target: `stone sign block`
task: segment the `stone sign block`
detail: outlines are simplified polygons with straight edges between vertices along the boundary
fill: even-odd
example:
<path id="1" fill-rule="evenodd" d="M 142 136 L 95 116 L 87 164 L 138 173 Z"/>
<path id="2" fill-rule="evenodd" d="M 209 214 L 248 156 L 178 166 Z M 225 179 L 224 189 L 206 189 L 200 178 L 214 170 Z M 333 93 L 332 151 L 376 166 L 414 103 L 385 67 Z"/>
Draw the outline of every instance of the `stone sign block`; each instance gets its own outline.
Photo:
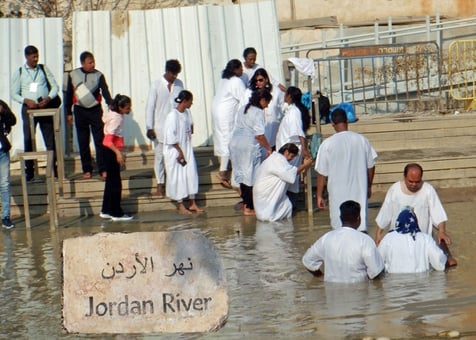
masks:
<path id="1" fill-rule="evenodd" d="M 139 333 L 162 332 L 205 332 L 217 330 L 225 323 L 228 313 L 228 297 L 225 285 L 225 276 L 221 261 L 212 243 L 198 230 L 168 232 L 106 233 L 63 240 L 63 316 L 64 328 L 70 333 Z"/>

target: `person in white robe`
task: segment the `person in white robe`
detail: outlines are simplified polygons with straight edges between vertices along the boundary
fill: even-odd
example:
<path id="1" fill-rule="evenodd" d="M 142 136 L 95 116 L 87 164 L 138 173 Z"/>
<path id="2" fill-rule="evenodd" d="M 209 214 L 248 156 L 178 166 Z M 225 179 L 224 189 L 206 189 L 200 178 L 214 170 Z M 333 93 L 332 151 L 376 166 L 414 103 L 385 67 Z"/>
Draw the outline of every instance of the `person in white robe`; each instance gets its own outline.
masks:
<path id="1" fill-rule="evenodd" d="M 327 188 L 329 195 L 329 206 L 332 228 L 337 228 L 342 225 L 339 216 L 339 205 L 348 200 L 358 201 L 361 206 L 361 224 L 358 231 L 367 231 L 367 201 L 371 194 L 371 187 L 375 171 L 375 161 L 377 154 L 369 142 L 367 138 L 355 132 L 348 130 L 348 123 L 346 113 L 340 109 L 336 109 L 332 116 L 332 123 L 336 133 L 323 141 L 319 148 L 316 160 L 315 169 L 317 173 L 317 208 L 326 209 L 327 205 L 323 197 L 324 187 L 327 180 Z"/>
<path id="2" fill-rule="evenodd" d="M 446 222 L 448 219 L 445 211 L 436 191 L 430 183 L 423 181 L 423 169 L 418 163 L 410 163 L 405 166 L 403 173 L 403 179 L 393 184 L 388 190 L 384 201 L 376 218 L 377 227 L 378 226 L 375 239 L 378 245 L 382 239 L 384 230 L 388 227 L 392 230 L 399 214 L 403 209 L 408 207 L 412 209 L 418 218 L 420 228 L 422 232 L 431 236 L 434 227 L 438 229 L 437 236 L 437 240 L 438 244 L 448 258 L 448 266 L 453 266 L 457 265 L 456 259 L 452 256 L 448 246 L 452 242 L 449 236 L 446 232 Z"/>
<path id="3" fill-rule="evenodd" d="M 253 188 L 257 168 L 261 163 L 261 146 L 267 150 L 267 155 L 271 155 L 271 149 L 264 135 L 265 125 L 265 120 L 263 110 L 268 104 L 272 97 L 270 93 L 267 89 L 261 89 L 254 92 L 248 104 L 240 109 L 237 119 L 236 124 L 230 144 L 230 155 L 233 166 L 232 177 L 232 181 L 240 185 L 240 190 L 243 201 L 243 213 L 246 215 L 255 215 L 253 201 Z"/>
<path id="4" fill-rule="evenodd" d="M 256 62 L 257 56 L 257 50 L 253 47 L 246 47 L 243 52 L 243 72 L 240 78 L 247 89 L 251 84 L 251 80 L 255 72 L 259 69 L 264 67 Z M 283 85 L 276 79 L 270 75 L 270 81 L 274 87 L 279 88 L 283 92 L 287 91 L 284 85 Z"/>
<path id="5" fill-rule="evenodd" d="M 147 137 L 153 142 L 155 155 L 154 164 L 154 171 L 157 184 L 157 188 L 154 194 L 160 198 L 164 197 L 165 191 L 165 174 L 163 150 L 164 146 L 163 144 L 165 131 L 163 123 L 170 112 L 177 104 L 173 101 L 184 88 L 183 82 L 176 78 L 181 71 L 181 66 L 178 60 L 167 60 L 165 67 L 165 72 L 163 76 L 151 84 L 146 105 L 146 121 Z"/>
<path id="6" fill-rule="evenodd" d="M 212 103 L 212 118 L 213 136 L 214 152 L 215 156 L 220 157 L 220 163 L 218 176 L 221 184 L 227 188 L 231 188 L 229 177 L 229 145 L 235 124 L 237 111 L 238 111 L 240 102 L 244 96 L 245 87 L 240 79 L 243 70 L 241 62 L 237 58 L 229 61 L 222 73 L 222 78 L 217 89 L 215 96 Z"/>
<path id="7" fill-rule="evenodd" d="M 323 263 L 325 265 L 324 276 L 324 281 L 331 282 L 352 283 L 365 281 L 376 278 L 384 269 L 384 262 L 372 238 L 366 234 L 356 230 L 360 224 L 360 204 L 354 201 L 346 201 L 340 205 L 340 213 L 342 224 L 342 228 L 335 229 L 325 234 L 320 238 L 308 249 L 303 257 L 302 261 L 305 267 L 313 274 L 317 276 L 321 274 L 320 269 Z"/>
<path id="8" fill-rule="evenodd" d="M 175 100 L 178 104 L 177 107 L 168 114 L 164 123 L 164 156 L 167 179 L 166 186 L 166 195 L 173 200 L 178 201 L 178 213 L 188 215 L 193 211 L 199 213 L 204 211 L 196 205 L 195 196 L 198 192 L 198 173 L 191 140 L 193 122 L 189 108 L 190 108 L 193 102 L 193 96 L 191 92 L 183 89 Z M 183 200 L 189 197 L 189 208 L 185 207 Z"/>
<path id="9" fill-rule="evenodd" d="M 254 73 L 260 66 L 257 62 L 256 64 L 257 53 L 256 49 L 252 47 L 247 47 L 243 52 L 243 72 L 241 76 L 240 77 L 246 88 L 250 85 L 250 81 L 254 74 Z"/>
<path id="10" fill-rule="evenodd" d="M 305 159 L 303 163 L 297 168 L 289 163 L 298 155 L 300 149 L 294 144 L 288 143 L 280 148 L 278 152 L 273 152 L 258 168 L 256 175 L 255 183 L 253 187 L 253 201 L 257 219 L 263 221 L 275 221 L 291 218 L 293 208 L 291 202 L 286 194 L 288 186 L 294 182 L 297 175 L 302 173 L 312 165 L 312 158 Z"/>
<path id="11" fill-rule="evenodd" d="M 432 236 L 425 233 L 420 230 L 417 217 L 411 209 L 405 208 L 399 214 L 395 223 L 395 230 L 386 234 L 380 243 L 378 249 L 384 261 L 386 273 L 418 273 L 428 271 L 432 268 L 438 271 L 444 271 L 447 258 L 443 251 L 439 248 Z"/>
<path id="12" fill-rule="evenodd" d="M 247 105 L 253 91 L 263 88 L 267 88 L 272 94 L 272 99 L 267 108 L 264 109 L 266 123 L 265 128 L 265 136 L 273 151 L 276 149 L 276 137 L 280 122 L 283 116 L 284 96 L 285 93 L 279 88 L 271 84 L 269 76 L 266 70 L 262 68 L 258 68 L 251 78 L 249 87 L 245 90 L 244 97 L 240 105 Z M 265 157 L 265 151 L 263 148 L 263 160 Z"/>
<path id="13" fill-rule="evenodd" d="M 310 123 L 310 119 L 309 112 L 301 102 L 302 93 L 300 89 L 296 87 L 289 87 L 286 92 L 284 99 L 287 105 L 282 119 L 277 132 L 276 141 L 276 149 L 280 149 L 285 143 L 292 143 L 298 146 L 300 151 L 297 157 L 293 159 L 291 164 L 296 167 L 299 167 L 303 158 L 311 158 L 311 155 L 308 149 L 305 133 L 309 127 Z M 296 176 L 295 181 L 288 187 L 288 191 L 292 193 L 299 193 L 299 177 Z"/>

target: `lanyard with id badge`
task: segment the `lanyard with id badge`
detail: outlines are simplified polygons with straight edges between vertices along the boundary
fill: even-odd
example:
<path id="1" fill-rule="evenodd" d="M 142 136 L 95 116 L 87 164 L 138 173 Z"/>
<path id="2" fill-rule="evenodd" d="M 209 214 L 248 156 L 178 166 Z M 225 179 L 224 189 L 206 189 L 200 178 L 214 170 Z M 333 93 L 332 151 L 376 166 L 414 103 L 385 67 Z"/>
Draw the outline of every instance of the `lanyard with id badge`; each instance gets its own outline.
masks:
<path id="1" fill-rule="evenodd" d="M 33 78 L 30 69 L 27 68 L 26 70 L 28 74 L 32 80 L 32 81 L 29 86 L 29 92 L 34 93 L 36 94 L 38 91 L 38 82 L 36 82 L 36 79 L 38 75 L 39 70 L 37 66 L 37 68 Z"/>

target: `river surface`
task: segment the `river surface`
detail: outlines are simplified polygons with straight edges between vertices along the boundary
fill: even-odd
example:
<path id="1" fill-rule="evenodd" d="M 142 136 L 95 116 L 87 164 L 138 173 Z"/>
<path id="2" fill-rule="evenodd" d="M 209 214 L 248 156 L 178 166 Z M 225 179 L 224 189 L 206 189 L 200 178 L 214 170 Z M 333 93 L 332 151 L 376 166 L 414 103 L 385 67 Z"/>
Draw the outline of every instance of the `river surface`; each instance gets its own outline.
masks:
<path id="1" fill-rule="evenodd" d="M 272 337 L 276 339 L 361 339 L 366 336 L 396 339 L 444 339 L 436 334 L 447 329 L 460 331 L 460 339 L 476 339 L 476 274 L 472 260 L 476 258 L 475 190 L 438 190 L 450 219 L 447 228 L 453 242 L 450 248 L 458 261 L 458 266 L 446 272 L 432 272 L 419 275 L 388 275 L 379 280 L 358 284 L 328 284 L 308 273 L 301 263 L 301 256 L 315 240 L 330 229 L 328 211 L 315 212 L 311 218 L 302 210 L 291 222 L 275 223 L 257 222 L 255 218 L 241 216 L 232 208 L 211 208 L 203 215 L 187 219 L 170 212 L 144 213 L 137 216 L 134 221 L 126 223 L 102 222 L 99 217 L 83 217 L 62 219 L 60 228 L 50 232 L 45 216 L 32 220 L 32 230 L 26 230 L 21 220 L 13 230 L 0 232 L 0 338 L 51 339 L 57 338 L 138 339 L 172 338 L 177 339 L 259 339 Z M 103 232 L 122 232 L 185 230 L 198 227 L 215 245 L 222 258 L 226 274 L 230 306 L 227 323 L 218 332 L 207 334 L 93 335 L 66 334 L 62 326 L 62 271 L 61 248 L 63 239 Z M 369 207 L 370 235 L 375 235 L 375 218 L 383 195 L 379 195 Z"/>

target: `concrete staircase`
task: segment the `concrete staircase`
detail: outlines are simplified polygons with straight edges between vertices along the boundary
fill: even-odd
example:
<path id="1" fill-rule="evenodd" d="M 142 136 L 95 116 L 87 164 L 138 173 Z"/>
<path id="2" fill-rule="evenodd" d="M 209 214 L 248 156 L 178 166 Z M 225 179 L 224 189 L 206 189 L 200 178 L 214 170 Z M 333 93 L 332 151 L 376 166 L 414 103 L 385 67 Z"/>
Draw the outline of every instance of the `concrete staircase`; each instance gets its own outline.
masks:
<path id="1" fill-rule="evenodd" d="M 404 165 L 410 162 L 418 162 L 425 168 L 424 178 L 439 188 L 476 186 L 476 118 L 476 114 L 467 113 L 456 115 L 427 115 L 409 114 L 378 116 L 362 116 L 359 122 L 350 125 L 351 130 L 365 134 L 379 154 L 373 192 L 384 192 L 392 183 L 401 178 Z M 152 195 L 156 185 L 152 170 L 153 151 L 128 153 L 127 158 L 127 169 L 122 173 L 123 191 L 123 206 L 126 211 L 133 213 L 148 211 L 170 210 L 175 208 L 168 198 L 160 199 Z M 104 183 L 96 174 L 91 180 L 82 180 L 78 156 L 65 159 L 65 171 L 67 179 L 64 183 L 64 196 L 58 196 L 59 216 L 73 216 L 98 214 L 101 208 Z M 230 208 L 240 200 L 236 191 L 223 188 L 217 180 L 218 161 L 213 155 L 213 147 L 199 147 L 195 151 L 200 177 L 200 190 L 197 200 L 200 205 L 208 207 L 223 207 Z M 28 184 L 31 215 L 40 215 L 47 212 L 46 186 L 44 182 Z M 24 215 L 18 162 L 12 162 L 12 216 Z M 331 125 L 324 125 L 321 133 L 325 139 L 334 132 Z"/>

